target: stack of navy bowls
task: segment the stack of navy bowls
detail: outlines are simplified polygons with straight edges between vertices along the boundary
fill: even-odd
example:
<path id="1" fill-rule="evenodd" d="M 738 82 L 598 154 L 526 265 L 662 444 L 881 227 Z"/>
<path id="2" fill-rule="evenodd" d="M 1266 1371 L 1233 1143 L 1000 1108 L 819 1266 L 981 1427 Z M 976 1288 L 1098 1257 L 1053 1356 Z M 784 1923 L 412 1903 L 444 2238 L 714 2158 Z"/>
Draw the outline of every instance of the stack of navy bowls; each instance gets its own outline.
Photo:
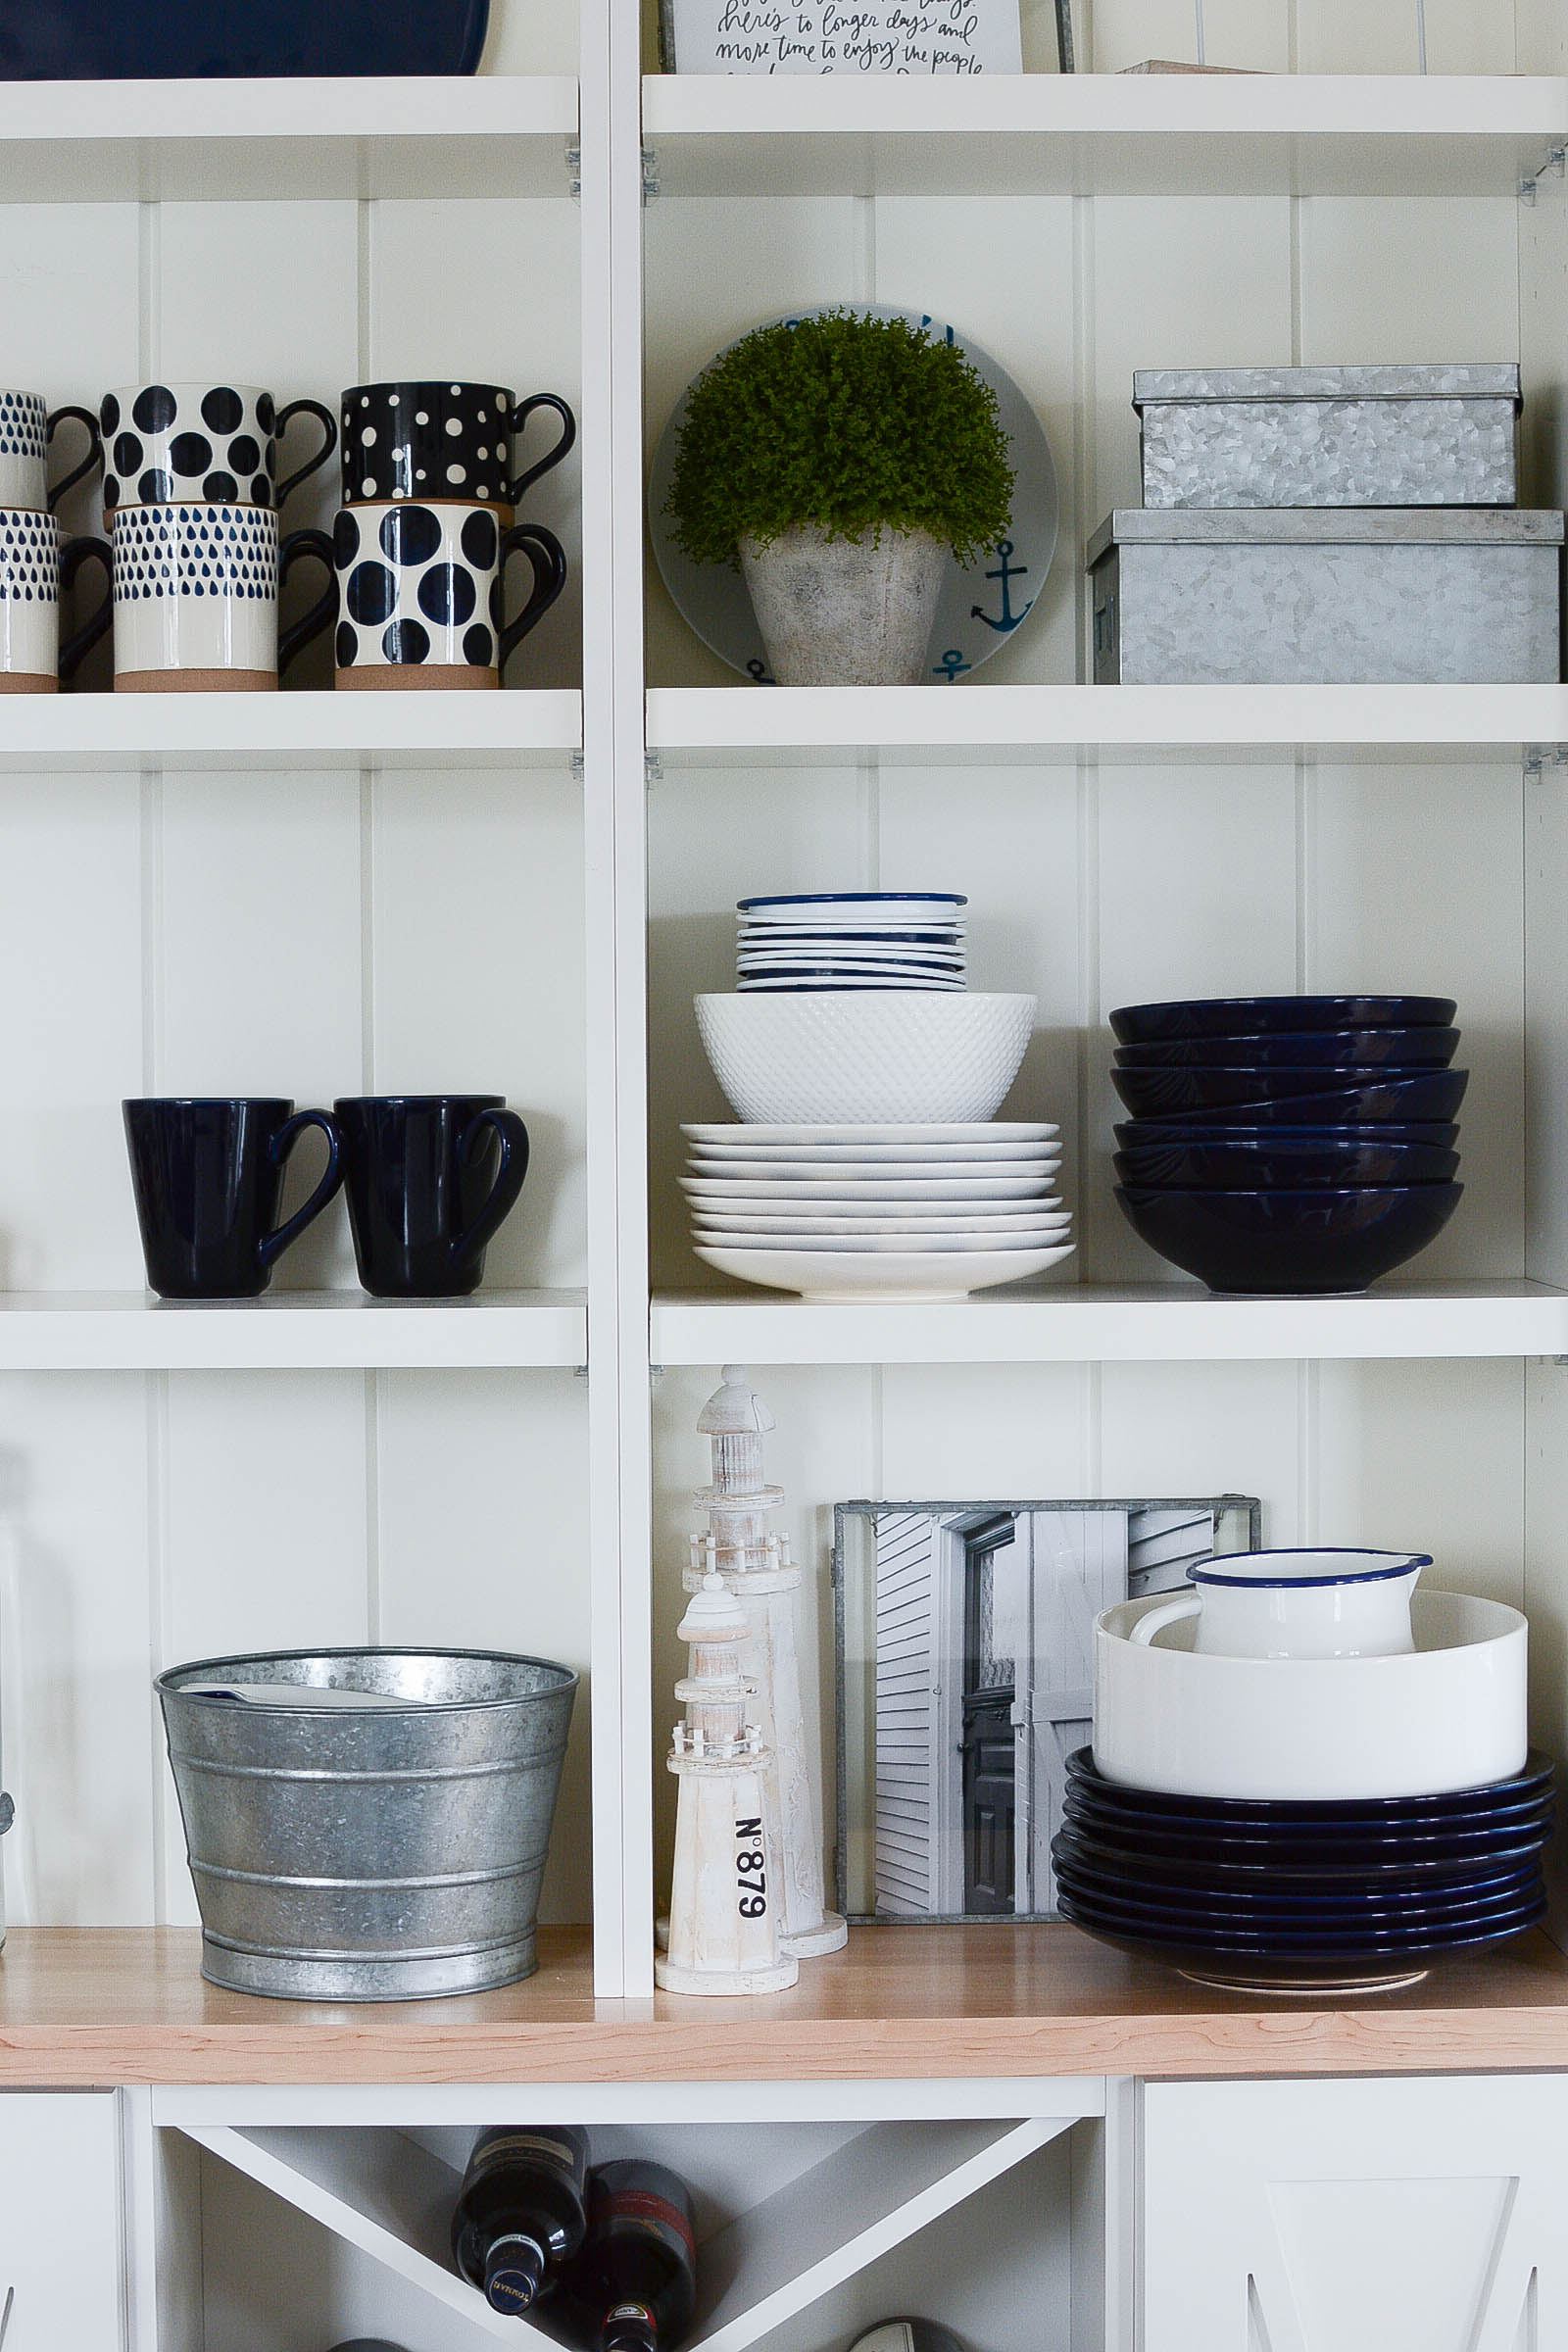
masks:
<path id="1" fill-rule="evenodd" d="M 1533 1752 L 1518 1775 L 1480 1788 L 1428 1796 L 1315 1802 L 1200 1798 L 1125 1787 L 1101 1775 L 1087 1746 L 1067 1757 L 1062 1825 L 1051 1847 L 1060 1913 L 1100 1939 L 1167 1962 L 1202 1982 L 1284 1990 L 1348 1988 L 1412 1981 L 1445 1953 L 1500 1941 L 1538 1923 L 1547 1908 L 1542 1859 L 1552 1822 L 1552 1765 Z"/>
<path id="2" fill-rule="evenodd" d="M 1419 1252 L 1445 1225 L 1459 1200 L 1456 1116 L 1468 1074 L 1450 1067 L 1459 1042 L 1454 1001 L 1430 997 L 1297 996 L 1175 1002 L 1123 1007 L 1109 1016 L 1118 1043 L 1112 1082 L 1132 1117 L 1115 1128 L 1117 1198 L 1134 1230 L 1159 1254 L 1220 1293 L 1269 1296 L 1356 1293 Z"/>

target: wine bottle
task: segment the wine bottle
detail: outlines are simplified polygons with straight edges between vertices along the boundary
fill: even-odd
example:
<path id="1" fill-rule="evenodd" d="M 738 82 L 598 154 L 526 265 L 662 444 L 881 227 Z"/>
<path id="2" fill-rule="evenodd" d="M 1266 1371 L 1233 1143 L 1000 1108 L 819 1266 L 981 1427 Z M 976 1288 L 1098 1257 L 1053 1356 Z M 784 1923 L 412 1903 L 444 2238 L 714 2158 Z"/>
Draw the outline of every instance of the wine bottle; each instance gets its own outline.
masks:
<path id="1" fill-rule="evenodd" d="M 481 2133 L 473 2145 L 452 2222 L 452 2251 L 459 2273 L 483 2291 L 493 2309 L 520 2315 L 558 2284 L 564 2266 L 581 2248 L 586 2227 L 586 2134 L 572 2127 L 494 2130 Z"/>
<path id="2" fill-rule="evenodd" d="M 580 2252 L 566 2270 L 558 2315 L 567 2334 L 587 2352 L 674 2352 L 691 2330 L 696 2312 L 696 2249 L 691 2199 L 685 2184 L 667 2167 L 634 2158 L 598 2166 L 590 2178 L 588 2230 Z"/>

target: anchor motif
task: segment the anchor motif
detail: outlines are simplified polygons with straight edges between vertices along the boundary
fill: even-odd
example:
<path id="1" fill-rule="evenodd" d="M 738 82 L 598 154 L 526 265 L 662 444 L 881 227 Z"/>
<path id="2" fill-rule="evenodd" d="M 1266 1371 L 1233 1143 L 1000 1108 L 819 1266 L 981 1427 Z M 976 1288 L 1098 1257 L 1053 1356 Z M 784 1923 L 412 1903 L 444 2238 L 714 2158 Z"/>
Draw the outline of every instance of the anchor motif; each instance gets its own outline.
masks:
<path id="1" fill-rule="evenodd" d="M 754 682 L 770 685 L 776 683 L 770 673 L 764 661 L 754 656 L 746 664 L 747 672 Z"/>
<path id="2" fill-rule="evenodd" d="M 1002 611 L 1000 618 L 994 618 L 977 605 L 971 608 L 970 616 L 979 620 L 998 633 L 1008 633 L 1017 627 L 1032 609 L 1033 597 L 1016 612 L 1012 611 L 1010 601 L 1010 581 L 1027 575 L 1028 565 L 1012 565 L 1010 560 L 1014 552 L 1014 543 L 1005 539 L 999 543 L 996 551 L 1000 560 L 1000 569 L 987 571 L 985 577 L 1001 583 Z"/>
<path id="3" fill-rule="evenodd" d="M 949 683 L 955 682 L 957 675 L 970 669 L 972 665 L 964 660 L 961 649 L 949 649 L 934 667 L 934 674 L 942 674 Z"/>

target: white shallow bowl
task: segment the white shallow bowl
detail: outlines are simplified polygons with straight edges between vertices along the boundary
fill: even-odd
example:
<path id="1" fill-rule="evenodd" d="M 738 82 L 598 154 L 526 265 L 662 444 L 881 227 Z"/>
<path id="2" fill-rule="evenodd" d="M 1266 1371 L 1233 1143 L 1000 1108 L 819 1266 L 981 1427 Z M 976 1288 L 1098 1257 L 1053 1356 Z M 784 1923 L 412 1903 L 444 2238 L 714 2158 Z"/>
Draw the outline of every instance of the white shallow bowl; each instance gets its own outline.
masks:
<path id="1" fill-rule="evenodd" d="M 896 1222 L 868 1226 L 862 1221 L 828 1219 L 800 1221 L 785 1217 L 754 1217 L 706 1212 L 694 1219 L 693 1233 L 704 1242 L 743 1238 L 761 1244 L 796 1242 L 802 1247 L 838 1246 L 883 1249 L 893 1244 L 911 1250 L 959 1243 L 982 1247 L 1048 1246 L 1066 1239 L 1072 1223 L 1066 1214 L 1000 1220 L 960 1219 L 935 1224 L 914 1225 Z"/>
<path id="2" fill-rule="evenodd" d="M 1046 1144 L 956 1145 L 947 1149 L 933 1145 L 882 1145 L 858 1148 L 841 1146 L 767 1145 L 724 1147 L 694 1142 L 688 1149 L 691 1172 L 763 1172 L 772 1169 L 791 1175 L 869 1174 L 903 1169 L 909 1176 L 940 1176 L 957 1169 L 1035 1172 L 1037 1168 L 1055 1169 L 1062 1157 L 1059 1147 Z M 733 1132 L 747 1137 L 758 1131 L 742 1127 Z"/>
<path id="3" fill-rule="evenodd" d="M 1527 1754 L 1527 1620 L 1505 1604 L 1464 1595 L 1418 1592 L 1411 1602 L 1414 1653 L 1340 1659 L 1281 1660 L 1196 1654 L 1192 1618 L 1166 1628 L 1147 1646 L 1130 1640 L 1131 1626 L 1168 1593 L 1118 1604 L 1096 1619 L 1093 1756 L 1106 1779 L 1137 1788 L 1211 1798 L 1311 1800 L 1402 1797 L 1483 1786 L 1519 1772 Z"/>
<path id="4" fill-rule="evenodd" d="M 1036 1000 L 1028 995 L 869 989 L 703 995 L 695 1001 L 702 1041 L 721 1089 L 743 1122 L 963 1122 L 988 1120 L 1001 1105 L 1017 1074 L 1033 1029 Z"/>
<path id="5" fill-rule="evenodd" d="M 680 1132 L 692 1142 L 727 1148 L 836 1148 L 852 1152 L 866 1147 L 905 1148 L 946 1147 L 979 1143 L 1004 1143 L 1035 1146 L 1058 1141 L 1060 1125 L 1045 1122 L 986 1120 L 965 1122 L 793 1123 L 683 1123 Z"/>
<path id="6" fill-rule="evenodd" d="M 690 1200 L 862 1200 L 873 1205 L 908 1201 L 1033 1200 L 1045 1196 L 1054 1181 L 1054 1170 L 1040 1174 L 985 1173 L 960 1172 L 941 1177 L 809 1178 L 791 1183 L 770 1174 L 756 1178 L 700 1174 L 683 1176 L 678 1180 Z"/>
<path id="7" fill-rule="evenodd" d="M 892 1231 L 931 1234 L 971 1230 L 999 1232 L 1068 1226 L 1072 1213 L 1053 1200 L 1037 1203 L 1003 1203 L 985 1207 L 938 1206 L 934 1213 L 918 1213 L 930 1204 L 918 1204 L 915 1209 L 891 1208 L 873 1215 L 833 1207 L 805 1210 L 792 1205 L 751 1206 L 739 1204 L 693 1205 L 693 1224 L 731 1230 L 765 1231 L 784 1227 L 801 1232 L 881 1233 Z"/>
<path id="8" fill-rule="evenodd" d="M 869 1300 L 893 1297 L 924 1301 L 966 1296 L 976 1290 L 1027 1279 L 1072 1254 L 1071 1244 L 1029 1251 L 867 1253 L 857 1250 L 776 1250 L 701 1245 L 696 1253 L 718 1270 L 744 1282 L 794 1293 L 808 1299 Z"/>

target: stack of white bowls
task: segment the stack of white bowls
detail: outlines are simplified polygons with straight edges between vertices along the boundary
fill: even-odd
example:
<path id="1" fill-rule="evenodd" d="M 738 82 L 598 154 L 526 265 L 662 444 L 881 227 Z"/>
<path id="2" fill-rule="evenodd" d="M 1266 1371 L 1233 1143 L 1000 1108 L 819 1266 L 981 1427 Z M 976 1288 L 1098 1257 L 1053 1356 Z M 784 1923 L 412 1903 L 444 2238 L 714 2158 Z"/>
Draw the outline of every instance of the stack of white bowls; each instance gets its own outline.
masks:
<path id="1" fill-rule="evenodd" d="M 692 1155 L 685 1179 L 698 1255 L 729 1276 L 811 1298 L 950 1298 L 1041 1273 L 1070 1253 L 1070 1215 L 1058 1196 L 1059 1129 L 1047 1122 L 996 1122 L 1033 1033 L 1035 998 L 913 984 L 867 984 L 845 977 L 838 987 L 815 981 L 697 998 L 697 1014 L 705 1051 L 740 1123 L 686 1126 Z M 823 903 L 866 907 L 866 896 Z"/>
<path id="2" fill-rule="evenodd" d="M 818 991 L 824 990 L 960 991 L 966 986 L 964 897 L 956 893 L 802 893 L 745 899 L 738 903 L 737 986 L 740 991 Z"/>

